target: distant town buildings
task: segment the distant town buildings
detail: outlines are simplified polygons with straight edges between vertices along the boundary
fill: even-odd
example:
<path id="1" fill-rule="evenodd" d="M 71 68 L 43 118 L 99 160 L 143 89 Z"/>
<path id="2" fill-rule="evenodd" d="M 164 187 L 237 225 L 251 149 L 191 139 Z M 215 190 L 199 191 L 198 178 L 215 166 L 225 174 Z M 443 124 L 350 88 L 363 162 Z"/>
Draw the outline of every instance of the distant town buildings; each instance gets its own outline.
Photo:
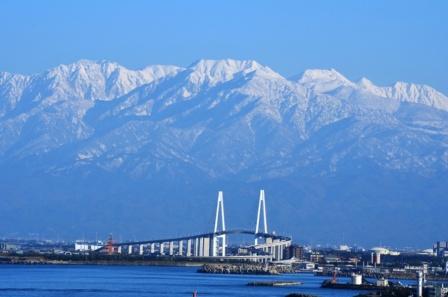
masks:
<path id="1" fill-rule="evenodd" d="M 312 251 L 309 256 L 309 259 L 311 262 L 318 263 L 324 262 L 324 255 L 323 255 L 318 251 Z"/>
<path id="2" fill-rule="evenodd" d="M 296 245 L 292 245 L 285 248 L 283 254 L 285 259 L 295 258 L 300 260 L 304 258 L 304 248 L 301 246 Z"/>
<path id="3" fill-rule="evenodd" d="M 435 285 L 427 286 L 425 289 L 425 294 L 424 295 L 428 297 L 443 297 L 448 295 L 448 287 L 446 287 L 442 284 L 437 284 L 439 285 Z"/>
<path id="4" fill-rule="evenodd" d="M 0 251 L 5 252 L 14 252 L 21 248 L 16 244 L 4 242 L 2 243 L 0 243 Z"/>
<path id="5" fill-rule="evenodd" d="M 441 257 L 448 257 L 448 241 L 437 241 L 433 246 L 433 251 L 436 256 Z"/>

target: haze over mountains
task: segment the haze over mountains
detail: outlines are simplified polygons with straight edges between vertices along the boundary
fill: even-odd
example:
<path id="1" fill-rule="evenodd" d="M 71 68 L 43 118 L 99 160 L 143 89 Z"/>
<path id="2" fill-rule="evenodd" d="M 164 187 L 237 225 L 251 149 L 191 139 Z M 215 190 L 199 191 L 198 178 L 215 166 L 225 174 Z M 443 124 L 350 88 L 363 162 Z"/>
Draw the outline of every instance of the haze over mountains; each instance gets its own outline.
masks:
<path id="1" fill-rule="evenodd" d="M 354 83 L 335 70 L 312 69 L 289 79 L 254 61 L 222 60 L 200 60 L 187 67 L 157 65 L 133 71 L 112 62 L 82 60 L 73 64 L 60 66 L 35 75 L 0 73 L 0 217 L 4 218 L 0 236 L 23 236 L 39 232 L 42 236 L 76 238 L 112 232 L 123 238 L 142 238 L 198 232 L 211 229 L 217 190 L 224 189 L 227 220 L 230 226 L 254 228 L 258 188 L 265 187 L 267 194 L 269 224 L 278 232 L 292 234 L 297 241 L 316 243 L 357 243 L 363 245 L 387 244 L 420 246 L 445 237 L 448 224 L 445 213 L 448 205 L 448 97 L 429 86 L 402 82 L 386 87 L 377 86 L 366 78 Z"/>

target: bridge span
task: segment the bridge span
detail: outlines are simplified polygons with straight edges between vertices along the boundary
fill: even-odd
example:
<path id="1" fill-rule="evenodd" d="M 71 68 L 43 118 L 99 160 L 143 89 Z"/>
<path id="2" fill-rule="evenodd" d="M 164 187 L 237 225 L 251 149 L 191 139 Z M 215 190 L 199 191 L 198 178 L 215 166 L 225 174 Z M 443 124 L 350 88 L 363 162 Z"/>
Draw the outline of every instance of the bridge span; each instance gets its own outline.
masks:
<path id="1" fill-rule="evenodd" d="M 292 237 L 268 233 L 264 190 L 260 190 L 259 204 L 255 231 L 240 229 L 226 230 L 224 215 L 224 206 L 223 193 L 221 190 L 218 194 L 214 231 L 209 233 L 199 234 L 173 238 L 148 240 L 129 242 L 113 242 L 110 239 L 107 244 L 96 250 L 96 252 L 103 252 L 124 254 L 155 255 L 161 255 L 181 257 L 214 257 L 230 259 L 247 259 L 257 261 L 274 261 L 283 259 L 283 249 L 291 245 Z M 228 235 L 244 235 L 253 236 L 255 244 L 241 247 L 245 252 L 244 254 L 236 253 L 229 253 L 227 239 Z M 263 231 L 260 231 L 260 219 L 263 219 Z"/>

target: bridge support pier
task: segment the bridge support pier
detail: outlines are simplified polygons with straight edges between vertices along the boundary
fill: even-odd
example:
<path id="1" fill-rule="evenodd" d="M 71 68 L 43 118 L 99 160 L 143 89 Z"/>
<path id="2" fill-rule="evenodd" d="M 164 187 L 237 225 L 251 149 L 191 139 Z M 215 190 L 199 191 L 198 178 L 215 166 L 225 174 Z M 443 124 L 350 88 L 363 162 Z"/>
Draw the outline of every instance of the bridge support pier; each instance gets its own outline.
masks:
<path id="1" fill-rule="evenodd" d="M 188 239 L 187 242 L 186 256 L 189 257 L 191 257 L 191 243 L 192 243 L 191 239 Z"/>
<path id="2" fill-rule="evenodd" d="M 204 251 L 204 239 L 202 236 L 199 240 L 199 257 L 201 257 L 205 254 L 203 253 Z"/>
<path id="3" fill-rule="evenodd" d="M 221 256 L 224 257 L 226 256 L 226 235 L 223 235 L 222 240 L 222 245 Z"/>
<path id="4" fill-rule="evenodd" d="M 169 256 L 173 256 L 174 250 L 174 245 L 173 241 L 170 241 L 169 244 Z"/>
<path id="5" fill-rule="evenodd" d="M 155 244 L 153 243 L 151 243 L 150 248 L 150 253 L 153 254 L 155 253 Z"/>
<path id="6" fill-rule="evenodd" d="M 195 239 L 194 252 L 194 256 L 197 257 L 199 256 L 199 238 L 197 238 Z"/>
<path id="7" fill-rule="evenodd" d="M 214 257 L 219 256 L 225 257 L 226 255 L 226 235 L 224 234 L 222 235 L 214 236 L 211 238 L 212 242 L 212 251 L 211 255 Z"/>
<path id="8" fill-rule="evenodd" d="M 183 240 L 182 240 L 178 242 L 178 255 L 181 256 L 183 255 Z"/>
<path id="9" fill-rule="evenodd" d="M 144 246 L 143 245 L 139 245 L 139 255 L 143 255 L 144 251 Z"/>
<path id="10" fill-rule="evenodd" d="M 218 238 L 217 236 L 213 236 L 212 239 L 212 256 L 215 257 L 217 256 L 218 242 Z"/>
<path id="11" fill-rule="evenodd" d="M 204 237 L 203 240 L 203 256 L 205 257 L 209 257 L 210 255 L 210 237 Z"/>
<path id="12" fill-rule="evenodd" d="M 268 253 L 272 255 L 274 260 L 279 261 L 283 259 L 283 249 L 291 243 L 288 242 L 284 243 L 277 239 L 272 242 L 273 246 L 269 247 L 266 248 L 268 252 Z"/>
<path id="13" fill-rule="evenodd" d="M 119 245 L 117 250 L 118 254 L 121 254 L 122 252 L 122 247 L 120 246 Z"/>
<path id="14" fill-rule="evenodd" d="M 133 251 L 133 247 L 134 246 L 130 245 L 128 247 L 128 254 L 131 255 Z"/>
<path id="15" fill-rule="evenodd" d="M 164 243 L 163 242 L 159 244 L 159 251 L 161 255 L 164 255 Z"/>

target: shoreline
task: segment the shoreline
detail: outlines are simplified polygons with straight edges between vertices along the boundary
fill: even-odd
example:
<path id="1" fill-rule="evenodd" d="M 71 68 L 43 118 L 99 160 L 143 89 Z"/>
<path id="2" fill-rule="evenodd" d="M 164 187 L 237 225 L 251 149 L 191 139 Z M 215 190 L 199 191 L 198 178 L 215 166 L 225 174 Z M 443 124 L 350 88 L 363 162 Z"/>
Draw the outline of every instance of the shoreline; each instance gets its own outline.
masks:
<path id="1" fill-rule="evenodd" d="M 254 264 L 253 262 L 215 258 L 186 257 L 154 256 L 146 256 L 99 255 L 64 255 L 48 254 L 44 255 L 40 254 L 26 254 L 22 255 L 0 255 L 0 265 L 65 265 L 70 266 L 87 265 L 110 266 L 152 266 L 191 267 L 195 267 L 199 268 L 204 266 L 223 265 L 233 265 L 238 266 L 250 264 Z M 416 280 L 412 274 L 390 274 L 381 276 L 388 279 L 403 280 Z M 292 270 L 290 271 L 282 271 L 282 273 L 308 274 L 312 274 L 316 276 L 326 277 L 331 275 L 324 273 L 315 273 L 307 271 Z M 427 275 L 427 281 L 437 281 L 448 282 L 448 277 L 443 276 Z M 365 275 L 368 278 L 375 278 L 380 275 Z M 350 277 L 345 275 L 339 275 L 341 276 Z"/>
<path id="2" fill-rule="evenodd" d="M 387 273 L 383 273 L 381 274 L 363 274 L 363 278 L 368 278 L 377 279 L 382 277 L 391 280 L 416 280 L 415 274 L 411 273 L 393 273 L 385 274 Z M 448 281 L 448 276 L 444 276 L 427 274 L 425 278 L 429 281 Z M 333 275 L 332 273 L 314 273 L 315 276 L 330 277 L 334 276 Z M 340 274 L 337 276 L 341 276 L 349 278 L 352 274 Z"/>
<path id="3" fill-rule="evenodd" d="M 130 266 L 167 266 L 190 267 L 199 267 L 205 264 L 216 263 L 212 261 L 207 261 L 200 259 L 192 259 L 190 258 L 186 259 L 172 258 L 150 257 L 120 258 L 99 258 L 81 257 L 83 258 L 66 256 L 62 257 L 42 256 L 43 255 L 35 256 L 30 256 L 4 256 L 0 257 L 0 264 L 3 265 L 94 265 L 117 266 L 121 265 Z"/>

